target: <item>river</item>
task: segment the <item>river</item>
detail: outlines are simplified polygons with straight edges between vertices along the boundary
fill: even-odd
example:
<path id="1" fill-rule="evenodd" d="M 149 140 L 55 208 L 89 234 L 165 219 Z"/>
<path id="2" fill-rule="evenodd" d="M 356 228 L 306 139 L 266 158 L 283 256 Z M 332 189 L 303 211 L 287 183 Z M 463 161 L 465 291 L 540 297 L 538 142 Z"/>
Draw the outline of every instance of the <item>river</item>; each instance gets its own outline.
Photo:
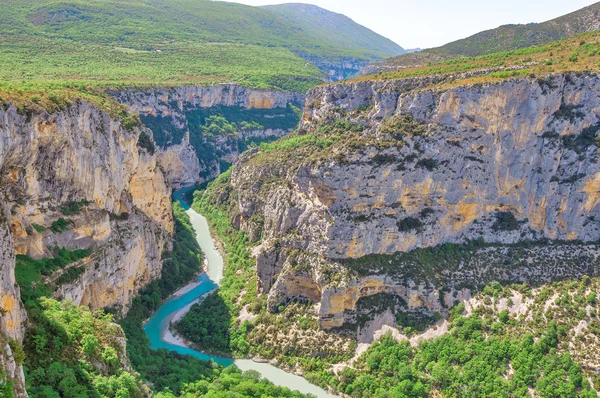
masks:
<path id="1" fill-rule="evenodd" d="M 292 374 L 266 363 L 260 363 L 247 359 L 234 359 L 208 355 L 187 347 L 175 336 L 169 331 L 169 325 L 173 320 L 180 319 L 198 299 L 216 289 L 223 275 L 223 260 L 220 253 L 216 248 L 210 233 L 207 221 L 204 217 L 196 212 L 183 200 L 183 196 L 192 188 L 185 188 L 173 193 L 173 199 L 179 201 L 188 215 L 196 233 L 196 237 L 208 264 L 206 273 L 202 274 L 196 281 L 180 289 L 167 300 L 152 316 L 144 328 L 153 349 L 165 348 L 183 354 L 188 354 L 203 360 L 211 360 L 225 366 L 234 364 L 243 371 L 250 370 L 258 371 L 262 376 L 275 384 L 305 393 L 309 393 L 321 398 L 330 398 L 335 396 L 310 383 L 302 377 Z"/>

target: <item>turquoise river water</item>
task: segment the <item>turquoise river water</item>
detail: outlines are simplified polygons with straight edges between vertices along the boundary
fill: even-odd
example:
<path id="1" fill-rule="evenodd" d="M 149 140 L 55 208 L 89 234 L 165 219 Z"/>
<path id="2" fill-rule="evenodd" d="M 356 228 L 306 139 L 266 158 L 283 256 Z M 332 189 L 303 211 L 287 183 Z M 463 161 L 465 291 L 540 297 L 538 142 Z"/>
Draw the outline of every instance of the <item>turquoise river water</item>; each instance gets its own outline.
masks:
<path id="1" fill-rule="evenodd" d="M 182 288 L 168 299 L 152 316 L 144 328 L 153 349 L 165 348 L 183 354 L 188 354 L 203 360 L 211 360 L 223 365 L 229 365 L 234 364 L 243 371 L 250 370 L 258 371 L 262 376 L 275 384 L 305 393 L 309 393 L 321 398 L 330 398 L 335 396 L 310 383 L 302 377 L 288 373 L 267 363 L 260 363 L 247 359 L 233 359 L 208 355 L 187 347 L 175 336 L 169 331 L 169 325 L 173 321 L 181 318 L 198 299 L 217 288 L 223 273 L 223 260 L 210 234 L 207 221 L 204 217 L 193 210 L 183 199 L 183 195 L 192 188 L 184 188 L 174 193 L 173 199 L 179 201 L 189 216 L 196 233 L 196 237 L 207 261 L 207 272 L 201 275 L 198 280 Z"/>

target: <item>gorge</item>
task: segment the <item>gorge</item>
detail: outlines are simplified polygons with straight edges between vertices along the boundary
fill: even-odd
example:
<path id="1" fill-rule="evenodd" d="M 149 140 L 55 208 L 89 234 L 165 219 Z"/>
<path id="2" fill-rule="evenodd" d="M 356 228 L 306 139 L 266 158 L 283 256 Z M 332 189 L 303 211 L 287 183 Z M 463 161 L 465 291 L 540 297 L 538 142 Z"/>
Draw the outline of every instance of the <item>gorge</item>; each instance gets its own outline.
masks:
<path id="1" fill-rule="evenodd" d="M 197 281 L 181 289 L 165 302 L 152 316 L 144 328 L 154 349 L 165 348 L 179 353 L 192 355 L 203 360 L 211 360 L 226 366 L 233 364 L 243 371 L 250 370 L 258 371 L 262 376 L 275 384 L 318 397 L 330 397 L 334 396 L 312 385 L 300 377 L 283 371 L 265 362 L 257 362 L 247 359 L 232 359 L 209 355 L 202 353 L 190 348 L 170 331 L 170 324 L 185 315 L 192 304 L 201 299 L 203 295 L 213 293 L 223 275 L 223 261 L 210 234 L 209 228 L 206 219 L 192 209 L 185 202 L 182 198 L 189 189 L 184 189 L 175 192 L 173 199 L 179 201 L 190 217 L 197 239 L 206 259 L 206 272 L 199 277 Z"/>
<path id="2" fill-rule="evenodd" d="M 457 53 L 441 60 L 397 67 L 393 58 L 377 74 L 352 77 L 363 65 L 405 52 L 397 45 L 341 15 L 308 5 L 253 7 L 212 1 L 112 0 L 20 3 L 12 0 L 0 4 L 1 25 L 0 78 L 0 397 L 65 398 L 332 397 L 480 397 L 484 396 L 595 397 L 600 389 L 600 47 L 594 6 L 543 24 L 511 27 L 509 32 L 536 31 L 534 48 L 484 35 L 489 48 L 462 41 L 451 43 Z M 497 53 L 490 50 L 501 44 L 511 51 Z M 586 22 L 575 30 L 572 21 Z"/>

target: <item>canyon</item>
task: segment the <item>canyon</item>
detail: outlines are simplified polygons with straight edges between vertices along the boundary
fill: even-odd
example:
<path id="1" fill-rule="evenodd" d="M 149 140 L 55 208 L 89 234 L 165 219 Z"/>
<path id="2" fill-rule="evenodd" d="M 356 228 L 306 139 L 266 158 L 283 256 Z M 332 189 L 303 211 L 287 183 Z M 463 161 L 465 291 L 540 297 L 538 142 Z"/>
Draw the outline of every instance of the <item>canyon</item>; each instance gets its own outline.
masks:
<path id="1" fill-rule="evenodd" d="M 307 106 L 296 139 L 319 137 L 330 141 L 316 148 L 308 142 L 285 153 L 249 150 L 234 167 L 230 180 L 233 191 L 223 196 L 235 224 L 260 244 L 257 256 L 258 283 L 272 310 L 297 299 L 319 303 L 319 322 L 322 328 L 335 330 L 356 323 L 357 318 L 373 319 L 373 302 L 365 306 L 369 297 L 397 297 L 397 308 L 430 314 L 447 309 L 491 281 L 537 284 L 598 273 L 598 249 L 600 185 L 596 133 L 600 129 L 599 78 L 595 73 L 577 73 L 453 87 L 450 78 L 427 78 L 350 82 L 314 88 L 307 97 Z M 432 262 L 425 262 L 418 253 L 438 255 Z"/>
<path id="2" fill-rule="evenodd" d="M 0 102 L 0 398 L 102 397 L 167 398 L 234 395 L 241 397 L 423 397 L 468 396 L 597 397 L 600 386 L 600 38 L 599 3 L 541 24 L 507 25 L 435 48 L 413 53 L 341 14 L 303 3 L 256 7 L 228 2 L 171 0 L 25 2 L 1 1 Z"/>
<path id="3" fill-rule="evenodd" d="M 53 257 L 57 249 L 90 250 L 87 256 L 43 279 L 56 287 L 54 296 L 96 309 L 112 307 L 125 314 L 136 292 L 161 275 L 161 255 L 170 249 L 174 229 L 170 196 L 173 189 L 210 180 L 231 162 L 230 191 L 218 196 L 234 225 L 254 240 L 259 291 L 268 296 L 268 308 L 274 312 L 295 301 L 316 303 L 319 328 L 369 340 L 361 332 L 394 320 L 384 314 L 404 310 L 422 317 L 445 312 L 492 281 L 539 284 L 600 273 L 597 220 L 600 200 L 598 149 L 594 136 L 600 128 L 600 78 L 594 73 L 572 73 L 540 79 L 522 79 L 454 87 L 444 77 L 353 82 L 317 87 L 304 98 L 301 94 L 247 89 L 236 85 L 143 89 L 110 93 L 134 114 L 140 114 L 143 124 L 132 127 L 99 106 L 81 99 L 61 109 L 24 111 L 7 102 L 0 112 L 3 204 L 2 275 L 2 363 L 18 394 L 25 394 L 23 372 L 11 350 L 10 340 L 22 341 L 26 317 L 14 277 L 15 255 L 39 259 Z M 198 128 L 211 116 L 224 114 L 256 123 L 253 130 L 204 137 Z M 298 120 L 300 129 L 285 140 L 310 138 L 306 143 L 283 152 L 270 149 L 268 142 L 289 133 Z M 240 141 L 246 138 L 268 143 L 241 153 Z M 70 268 L 82 269 L 74 281 L 57 283 Z M 140 145 L 143 133 L 154 139 L 156 149 Z M 305 105 L 302 118 L 291 108 Z M 328 141 L 322 145 L 310 146 L 319 137 Z M 255 121 L 276 120 L 270 127 Z M 425 262 L 420 254 L 433 256 L 433 261 Z"/>
<path id="4" fill-rule="evenodd" d="M 22 343 L 27 319 L 15 278 L 15 256 L 41 260 L 58 256 L 60 250 L 87 252 L 86 257 L 43 277 L 43 283 L 53 286 L 55 297 L 94 309 L 115 308 L 123 315 L 127 313 L 132 300 L 142 288 L 161 277 L 163 253 L 171 251 L 174 226 L 171 210 L 171 189 L 212 179 L 220 173 L 221 161 L 234 162 L 240 151 L 239 140 L 271 140 L 288 133 L 299 118 L 291 106 L 302 106 L 304 98 L 302 94 L 263 90 L 251 90 L 234 84 L 208 87 L 155 88 L 149 91 L 125 91 L 111 94 L 125 103 L 133 115 L 140 114 L 149 127 L 159 123 L 166 128 L 153 131 L 138 123 L 132 125 L 105 106 L 79 99 L 47 109 L 35 103 L 18 104 L 5 101 L 0 111 L 0 167 L 2 171 L 1 190 L 1 270 L 0 363 L 17 396 L 26 396 L 22 360 L 15 361 L 10 342 Z M 195 143 L 199 143 L 198 124 L 190 128 L 190 120 L 204 109 L 232 110 L 244 117 L 245 109 L 253 113 L 248 123 L 258 118 L 267 126 L 252 123 L 252 130 L 226 135 L 217 135 L 195 147 L 190 144 L 190 129 Z M 142 145 L 142 136 L 152 137 L 161 134 L 164 147 Z"/>
<path id="5" fill-rule="evenodd" d="M 304 94 L 284 91 L 251 89 L 235 84 L 221 84 L 205 87 L 184 86 L 171 88 L 154 88 L 145 90 L 133 89 L 112 93 L 115 99 L 140 115 L 143 122 L 149 129 L 159 147 L 159 160 L 171 185 L 176 188 L 180 188 L 212 180 L 224 171 L 222 161 L 230 165 L 248 145 L 279 138 L 295 129 L 299 120 L 297 113 L 304 104 Z M 239 124 L 234 131 L 220 134 L 207 134 L 202 128 L 208 117 L 224 114 L 228 121 Z"/>
<path id="6" fill-rule="evenodd" d="M 234 226 L 246 232 L 254 247 L 259 291 L 268 296 L 267 307 L 275 313 L 294 301 L 316 303 L 319 329 L 370 341 L 364 331 L 395 325 L 393 314 L 399 311 L 428 318 L 470 298 L 485 285 L 495 282 L 543 285 L 558 280 L 600 275 L 598 232 L 600 194 L 597 133 L 600 128 L 600 78 L 594 73 L 569 73 L 540 78 L 514 79 L 500 82 L 453 86 L 449 77 L 350 82 L 317 87 L 305 97 L 296 93 L 248 89 L 235 85 L 142 89 L 111 92 L 134 115 L 139 113 L 143 124 L 130 124 L 101 106 L 81 99 L 52 111 L 33 106 L 25 110 L 7 102 L 0 111 L 0 157 L 2 168 L 2 304 L 0 361 L 18 396 L 25 396 L 23 371 L 10 342 L 22 340 L 27 317 L 14 276 L 15 256 L 41 259 L 55 256 L 58 249 L 90 251 L 85 257 L 43 278 L 55 288 L 55 297 L 97 309 L 112 307 L 124 315 L 140 289 L 161 276 L 162 254 L 171 249 L 174 226 L 171 210 L 171 189 L 211 180 L 233 163 L 227 190 L 217 195 Z M 208 118 L 221 115 L 253 125 L 253 130 L 202 136 Z M 79 270 L 74 280 L 60 281 L 71 268 Z M 271 141 L 289 133 L 299 120 L 299 130 L 278 143 Z M 278 146 L 294 139 L 301 142 L 281 151 Z M 143 145 L 143 135 L 151 137 L 157 147 Z M 301 118 L 294 108 L 304 106 Z"/>

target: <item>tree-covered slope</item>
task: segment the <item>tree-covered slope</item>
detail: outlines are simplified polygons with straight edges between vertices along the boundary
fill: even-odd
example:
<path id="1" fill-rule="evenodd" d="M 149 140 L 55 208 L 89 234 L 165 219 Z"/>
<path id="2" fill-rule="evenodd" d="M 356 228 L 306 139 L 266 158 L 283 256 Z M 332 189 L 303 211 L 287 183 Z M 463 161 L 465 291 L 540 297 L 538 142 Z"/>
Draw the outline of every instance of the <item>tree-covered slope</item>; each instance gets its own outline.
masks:
<path id="1" fill-rule="evenodd" d="M 365 75 L 407 67 L 423 65 L 463 57 L 471 57 L 518 49 L 531 46 L 543 44 L 571 37 L 583 33 L 600 29 L 600 2 L 552 20 L 541 23 L 532 23 L 524 25 L 506 25 L 493 29 L 481 32 L 467 38 L 449 43 L 443 46 L 422 51 L 416 53 L 406 54 L 379 62 L 364 69 L 361 74 Z"/>
<path id="2" fill-rule="evenodd" d="M 341 41 L 310 24 L 302 24 L 266 9 L 232 3 L 203 0 L 134 0 L 125 2 L 114 0 L 27 1 L 7 0 L 0 3 L 0 79 L 10 86 L 73 82 L 83 82 L 87 85 L 147 84 L 204 84 L 235 81 L 253 87 L 277 87 L 282 78 L 300 81 L 298 89 L 305 89 L 323 78 L 322 72 L 297 54 L 335 61 L 347 57 L 365 61 L 393 56 L 399 52 L 372 46 L 367 41 L 356 45 L 346 45 L 349 40 Z"/>

